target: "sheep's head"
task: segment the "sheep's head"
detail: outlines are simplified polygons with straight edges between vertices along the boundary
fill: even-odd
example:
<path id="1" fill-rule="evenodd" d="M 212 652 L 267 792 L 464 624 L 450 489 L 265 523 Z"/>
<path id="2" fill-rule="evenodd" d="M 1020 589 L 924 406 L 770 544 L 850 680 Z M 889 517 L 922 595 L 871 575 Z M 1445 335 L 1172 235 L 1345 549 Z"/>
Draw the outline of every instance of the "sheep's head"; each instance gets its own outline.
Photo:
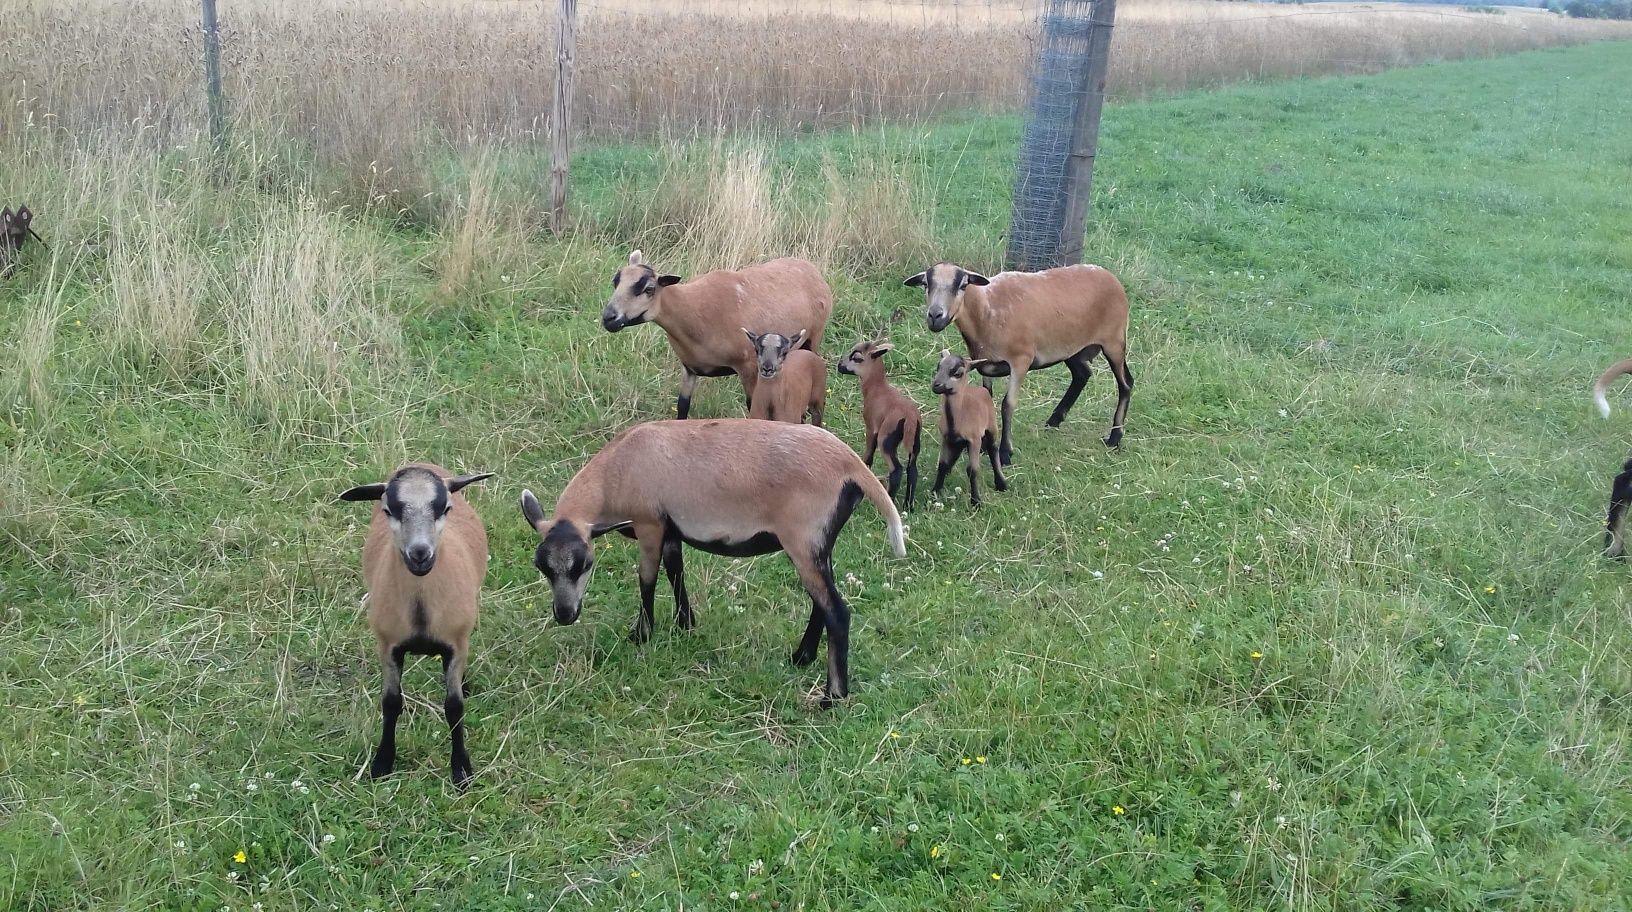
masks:
<path id="1" fill-rule="evenodd" d="M 743 327 L 744 332 L 755 351 L 759 377 L 763 379 L 773 379 L 778 375 L 789 353 L 800 346 L 808 334 L 803 328 L 791 338 L 775 333 L 756 334 Z"/>
<path id="2" fill-rule="evenodd" d="M 521 507 L 524 517 L 540 536 L 541 540 L 535 551 L 534 565 L 551 585 L 553 600 L 553 614 L 558 624 L 567 625 L 575 623 L 581 614 L 583 598 L 594 568 L 593 538 L 611 531 L 630 528 L 631 522 L 594 524 L 563 518 L 547 518 L 539 502 L 530 490 L 523 490 Z"/>
<path id="3" fill-rule="evenodd" d="M 432 572 L 447 516 L 454 506 L 450 496 L 471 483 L 492 477 L 493 472 L 443 478 L 429 469 L 419 466 L 408 466 L 396 471 L 387 482 L 357 486 L 342 493 L 340 499 L 346 501 L 378 501 L 389 522 L 394 540 L 406 568 L 416 576 L 424 576 Z"/>
<path id="4" fill-rule="evenodd" d="M 839 372 L 854 375 L 861 375 L 887 352 L 893 350 L 893 345 L 886 341 L 863 341 L 855 345 L 852 349 L 837 365 Z"/>
<path id="5" fill-rule="evenodd" d="M 943 350 L 932 384 L 933 392 L 943 395 L 954 393 L 960 382 L 969 372 L 989 363 L 989 359 L 967 359 L 948 350 Z"/>
<path id="6" fill-rule="evenodd" d="M 927 320 L 930 331 L 941 332 L 957 318 L 962 302 L 964 292 L 970 285 L 987 286 L 990 280 L 984 276 L 964 269 L 954 264 L 942 262 L 937 264 L 930 269 L 905 279 L 903 285 L 910 287 L 921 287 L 925 289 L 927 302 Z"/>
<path id="7" fill-rule="evenodd" d="M 603 328 L 610 332 L 616 332 L 623 328 L 656 319 L 658 315 L 658 293 L 660 289 L 680 282 L 682 277 L 675 275 L 660 275 L 644 261 L 641 251 L 636 250 L 630 256 L 626 265 L 619 268 L 612 277 L 613 292 L 600 317 Z"/>

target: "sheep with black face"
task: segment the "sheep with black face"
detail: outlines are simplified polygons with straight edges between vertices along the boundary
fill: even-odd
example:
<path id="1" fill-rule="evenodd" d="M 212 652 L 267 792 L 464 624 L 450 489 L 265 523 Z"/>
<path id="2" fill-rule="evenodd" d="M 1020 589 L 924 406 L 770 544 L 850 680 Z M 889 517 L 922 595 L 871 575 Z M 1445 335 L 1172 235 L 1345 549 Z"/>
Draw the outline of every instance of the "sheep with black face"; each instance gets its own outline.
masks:
<path id="1" fill-rule="evenodd" d="M 682 544 L 725 556 L 750 556 L 784 551 L 795 568 L 813 605 L 808 625 L 792 659 L 800 667 L 813 661 L 825 630 L 828 641 L 828 676 L 824 706 L 847 695 L 850 611 L 833 580 L 832 547 L 858 501 L 868 499 L 886 520 L 888 542 L 897 557 L 906 554 L 901 518 L 880 483 L 849 448 L 826 430 L 807 425 L 746 419 L 714 419 L 703 421 L 656 421 L 634 426 L 616 436 L 582 468 L 562 492 L 551 516 L 529 490 L 522 493 L 521 510 L 541 539 L 533 563 L 551 584 L 554 618 L 563 625 L 577 621 L 594 564 L 593 539 L 615 529 L 639 542 L 641 610 L 629 639 L 644 643 L 652 633 L 657 572 L 661 563 L 675 596 L 677 625 L 685 630 L 696 623 L 685 585 Z"/>
<path id="2" fill-rule="evenodd" d="M 380 777 L 393 772 L 396 754 L 396 724 L 402 708 L 401 676 L 406 655 L 433 655 L 442 658 L 444 673 L 444 710 L 452 741 L 450 768 L 454 783 L 463 788 L 473 774 L 463 732 L 464 696 L 463 676 L 468 660 L 470 635 L 477 621 L 479 597 L 488 562 L 487 534 L 479 517 L 459 492 L 471 483 L 492 477 L 492 473 L 454 476 L 439 466 L 419 462 L 397 469 L 387 481 L 356 486 L 340 494 L 340 500 L 377 502 L 362 553 L 369 621 L 384 671 L 381 738 L 371 764 L 371 776 Z"/>

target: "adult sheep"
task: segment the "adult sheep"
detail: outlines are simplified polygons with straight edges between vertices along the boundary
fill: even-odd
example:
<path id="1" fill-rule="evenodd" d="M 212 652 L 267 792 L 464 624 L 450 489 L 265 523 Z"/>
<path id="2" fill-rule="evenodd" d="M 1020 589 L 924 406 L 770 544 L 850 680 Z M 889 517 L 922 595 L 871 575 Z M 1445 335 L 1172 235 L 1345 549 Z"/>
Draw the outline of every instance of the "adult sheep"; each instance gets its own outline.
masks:
<path id="1" fill-rule="evenodd" d="M 761 333 L 774 332 L 791 338 L 802 330 L 807 334 L 801 347 L 816 354 L 834 303 L 831 289 L 812 262 L 795 258 L 782 258 L 737 270 L 715 270 L 683 282 L 679 275 L 659 274 L 636 249 L 612 278 L 613 292 L 600 317 L 603 328 L 610 332 L 650 321 L 662 327 L 683 369 L 676 418 L 687 419 L 697 378 L 737 374 L 743 386 L 746 400 L 751 400 L 757 373 L 756 354 L 740 329 L 746 325 Z"/>
<path id="2" fill-rule="evenodd" d="M 1111 272 L 1095 265 L 1076 265 L 1035 272 L 1002 272 L 989 278 L 944 261 L 903 281 L 906 286 L 925 288 L 929 329 L 938 333 L 955 322 L 972 358 L 988 360 L 978 368 L 984 377 L 1010 376 L 1002 407 L 1002 427 L 999 455 L 1002 464 L 1012 463 L 1011 424 L 1019 389 L 1028 372 L 1064 362 L 1072 376 L 1067 389 L 1046 424 L 1058 428 L 1091 376 L 1090 360 L 1103 353 L 1116 381 L 1119 395 L 1106 445 L 1114 448 L 1120 444 L 1134 380 L 1126 362 L 1129 301 L 1122 284 Z"/>

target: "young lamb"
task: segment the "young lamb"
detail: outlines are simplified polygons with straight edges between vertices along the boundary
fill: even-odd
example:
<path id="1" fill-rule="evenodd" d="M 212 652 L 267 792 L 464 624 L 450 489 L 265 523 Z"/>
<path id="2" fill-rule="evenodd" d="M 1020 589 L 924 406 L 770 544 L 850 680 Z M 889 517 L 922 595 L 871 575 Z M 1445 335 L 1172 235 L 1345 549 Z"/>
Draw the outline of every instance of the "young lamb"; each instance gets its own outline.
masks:
<path id="1" fill-rule="evenodd" d="M 975 508 L 981 505 L 978 484 L 979 455 L 983 453 L 990 458 L 996 490 L 1004 492 L 1008 486 L 1002 471 L 994 440 L 994 407 L 990 391 L 981 386 L 962 382 L 967 372 L 984 366 L 985 359 L 967 360 L 944 349 L 932 385 L 933 391 L 942 396 L 942 447 L 932 493 L 940 494 L 946 475 L 961 453 L 966 451 L 971 503 Z"/>
<path id="2" fill-rule="evenodd" d="M 798 348 L 807 334 L 802 329 L 791 338 L 775 333 L 757 334 L 742 328 L 756 354 L 757 381 L 751 396 L 748 417 L 801 424 L 808 410 L 811 425 L 822 428 L 827 380 L 826 363 L 819 355 Z"/>
<path id="3" fill-rule="evenodd" d="M 1010 376 L 1003 402 L 1000 462 L 1012 463 L 1011 423 L 1019 391 L 1027 372 L 1063 362 L 1071 373 L 1071 382 L 1046 424 L 1058 428 L 1092 374 L 1089 362 L 1102 352 L 1118 385 L 1118 399 L 1106 445 L 1114 447 L 1120 444 L 1134 380 L 1126 362 L 1129 303 L 1123 284 L 1107 270 L 1093 265 L 1077 265 L 1036 272 L 1003 272 L 989 278 L 944 261 L 903 281 L 905 285 L 925 288 L 929 329 L 939 333 L 955 321 L 972 357 L 988 361 L 980 370 L 985 377 Z"/>
<path id="4" fill-rule="evenodd" d="M 371 765 L 371 776 L 382 777 L 394 770 L 396 723 L 402 707 L 401 677 L 405 655 L 439 655 L 443 661 L 445 690 L 444 709 L 452 740 L 450 771 L 455 784 L 463 789 L 473 774 L 462 727 L 464 707 L 463 675 L 468 661 L 469 639 L 477 619 L 479 595 L 488 564 L 487 538 L 481 519 L 458 492 L 471 483 L 492 477 L 491 473 L 454 476 L 439 466 L 417 462 L 398 469 L 386 482 L 360 485 L 339 495 L 343 501 L 377 501 L 363 549 L 363 571 L 368 590 L 368 616 L 384 671 L 381 738 Z"/>
<path id="5" fill-rule="evenodd" d="M 799 667 L 813 661 L 825 628 L 828 640 L 828 675 L 823 706 L 848 695 L 848 643 L 851 612 L 835 584 L 831 559 L 833 545 L 859 499 L 866 497 L 885 518 L 889 543 L 897 557 L 906 554 L 901 518 L 879 482 L 848 447 L 826 430 L 810 426 L 746 419 L 714 419 L 703 421 L 656 421 L 633 426 L 615 437 L 578 472 L 559 497 L 550 517 L 529 490 L 522 493 L 522 514 L 541 537 L 534 564 L 551 583 L 555 621 L 567 625 L 577 621 L 594 562 L 592 539 L 614 529 L 639 542 L 641 611 L 629 638 L 639 644 L 651 636 L 656 575 L 661 561 L 674 594 L 677 626 L 688 630 L 695 622 L 685 587 L 682 544 L 726 556 L 750 556 L 785 551 L 813 603 L 809 623 L 791 661 Z"/>
<path id="6" fill-rule="evenodd" d="M 862 460 L 871 468 L 875 453 L 881 443 L 889 466 L 888 493 L 894 499 L 900 484 L 904 464 L 906 468 L 906 485 L 904 509 L 911 511 L 914 502 L 918 476 L 918 460 L 920 447 L 921 415 L 918 404 L 886 379 L 883 355 L 894 348 L 888 341 L 864 341 L 855 345 L 838 365 L 839 372 L 859 377 L 863 401 L 863 417 L 866 436 Z M 902 459 L 901 448 L 904 443 L 911 445 L 906 457 Z"/>
<path id="7" fill-rule="evenodd" d="M 751 401 L 756 378 L 755 353 L 731 327 L 753 326 L 787 335 L 803 330 L 807 335 L 802 347 L 819 354 L 820 342 L 834 304 L 831 289 L 812 262 L 788 257 L 737 270 L 716 270 L 682 283 L 681 276 L 660 274 L 646 263 L 638 249 L 612 277 L 613 293 L 601 316 L 602 327 L 611 333 L 644 322 L 656 322 L 664 331 L 683 368 L 676 417 L 686 419 L 697 378 L 738 374 L 747 400 Z"/>

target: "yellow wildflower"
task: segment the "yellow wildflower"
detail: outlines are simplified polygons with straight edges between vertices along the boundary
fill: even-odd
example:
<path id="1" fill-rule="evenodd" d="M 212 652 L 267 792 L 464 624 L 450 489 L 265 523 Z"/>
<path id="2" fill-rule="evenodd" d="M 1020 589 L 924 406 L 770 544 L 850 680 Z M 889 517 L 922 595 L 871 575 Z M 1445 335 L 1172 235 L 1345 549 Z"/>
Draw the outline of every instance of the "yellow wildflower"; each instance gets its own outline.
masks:
<path id="1" fill-rule="evenodd" d="M 967 766 L 971 764 L 972 760 L 968 757 L 963 757 L 961 761 L 961 765 Z"/>
<path id="2" fill-rule="evenodd" d="M 632 870 L 628 876 L 633 879 L 637 879 L 640 878 L 641 874 L 638 870 Z"/>
<path id="3" fill-rule="evenodd" d="M 1125 810 L 1121 805 L 1116 805 L 1111 808 L 1113 815 L 1120 816 L 1125 814 Z"/>
<path id="4" fill-rule="evenodd" d="M 1263 655 L 1260 651 L 1254 650 L 1251 654 L 1251 658 L 1256 661 L 1262 659 Z"/>
<path id="5" fill-rule="evenodd" d="M 978 764 L 984 764 L 987 762 L 987 758 L 984 756 L 977 756 L 974 761 Z"/>
<path id="6" fill-rule="evenodd" d="M 933 859 L 939 859 L 943 853 L 943 848 L 939 845 L 935 845 L 930 851 L 930 857 Z"/>
<path id="7" fill-rule="evenodd" d="M 247 852 L 241 849 L 234 854 L 233 859 L 234 863 L 243 864 L 247 862 Z"/>
<path id="8" fill-rule="evenodd" d="M 997 882 L 1002 880 L 1002 875 L 997 872 L 993 872 L 990 876 L 992 881 Z"/>
<path id="9" fill-rule="evenodd" d="M 1488 594 L 1494 594 L 1496 591 L 1496 587 L 1493 585 L 1487 585 L 1485 588 L 1485 592 Z"/>
<path id="10" fill-rule="evenodd" d="M 82 694 L 76 694 L 73 700 L 74 705 L 79 706 L 83 706 L 87 704 L 87 698 Z"/>
<path id="11" fill-rule="evenodd" d="M 898 739 L 901 737 L 899 732 L 891 729 L 888 733 L 888 737 L 894 739 Z"/>

